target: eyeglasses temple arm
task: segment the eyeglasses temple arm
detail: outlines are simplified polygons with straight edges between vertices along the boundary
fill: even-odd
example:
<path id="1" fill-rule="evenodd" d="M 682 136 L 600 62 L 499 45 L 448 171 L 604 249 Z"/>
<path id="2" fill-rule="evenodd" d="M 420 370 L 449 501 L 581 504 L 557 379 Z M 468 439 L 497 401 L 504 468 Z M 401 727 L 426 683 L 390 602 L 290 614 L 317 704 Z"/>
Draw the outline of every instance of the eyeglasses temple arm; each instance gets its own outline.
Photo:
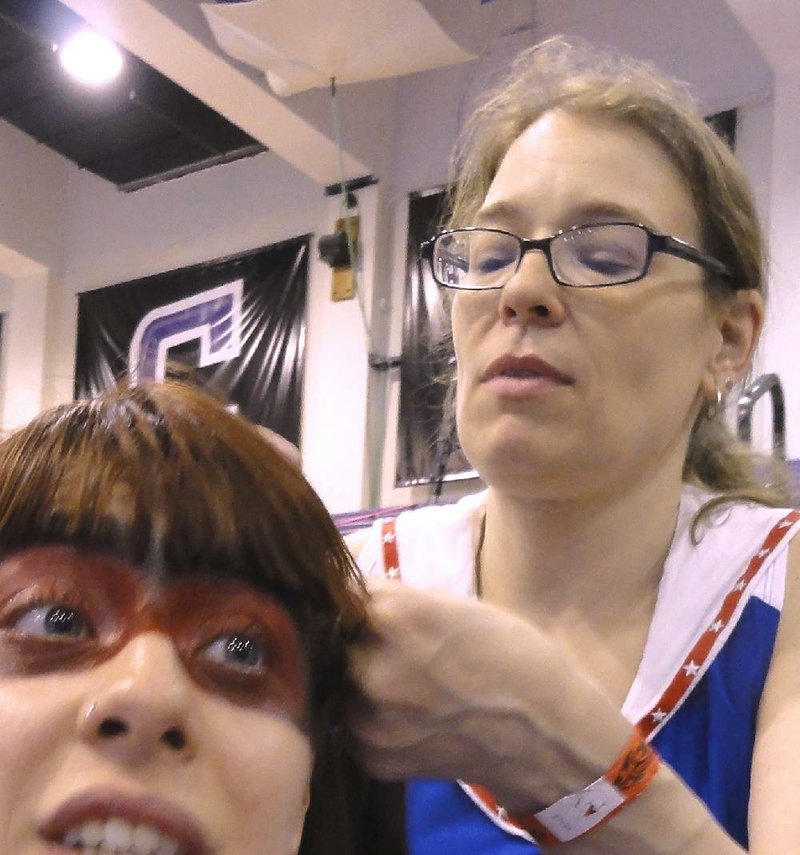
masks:
<path id="1" fill-rule="evenodd" d="M 732 274 L 726 265 L 715 258 L 707 255 L 678 239 L 667 235 L 653 235 L 654 245 L 652 250 L 659 250 L 671 255 L 689 260 L 697 263 L 719 276 L 731 282 L 733 281 Z"/>

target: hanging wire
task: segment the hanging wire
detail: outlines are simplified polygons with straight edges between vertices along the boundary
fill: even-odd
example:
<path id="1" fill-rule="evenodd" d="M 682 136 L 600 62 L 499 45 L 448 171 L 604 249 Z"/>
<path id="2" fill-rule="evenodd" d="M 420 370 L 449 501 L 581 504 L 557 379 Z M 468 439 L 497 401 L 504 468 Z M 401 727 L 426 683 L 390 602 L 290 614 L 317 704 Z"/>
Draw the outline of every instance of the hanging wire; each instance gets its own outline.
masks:
<path id="1" fill-rule="evenodd" d="M 342 203 L 341 208 L 341 214 L 345 224 L 345 231 L 355 292 L 362 318 L 363 325 L 368 338 L 371 342 L 370 333 L 370 328 L 358 275 L 358 261 L 355 243 L 352 238 L 351 225 L 351 219 L 347 202 L 348 196 L 343 161 L 341 134 L 341 124 L 336 94 L 336 84 L 335 77 L 330 77 L 330 84 L 332 116 L 336 146 Z"/>

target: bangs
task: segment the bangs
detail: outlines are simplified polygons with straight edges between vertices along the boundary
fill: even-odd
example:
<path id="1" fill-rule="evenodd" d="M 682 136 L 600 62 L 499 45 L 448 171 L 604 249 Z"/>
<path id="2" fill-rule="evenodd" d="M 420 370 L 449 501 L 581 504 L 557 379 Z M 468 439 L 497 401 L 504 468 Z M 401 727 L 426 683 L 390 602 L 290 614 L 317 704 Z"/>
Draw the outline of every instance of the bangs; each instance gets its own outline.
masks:
<path id="1" fill-rule="evenodd" d="M 37 543 L 66 543 L 112 554 L 165 581 L 179 577 L 207 575 L 247 584 L 275 595 L 300 618 L 302 613 L 337 612 L 349 602 L 347 581 L 356 578 L 353 566 L 332 522 L 308 483 L 260 434 L 256 428 L 198 390 L 174 384 L 156 384 L 106 393 L 93 400 L 66 405 L 44 414 L 0 444 L 0 550 L 6 552 Z"/>

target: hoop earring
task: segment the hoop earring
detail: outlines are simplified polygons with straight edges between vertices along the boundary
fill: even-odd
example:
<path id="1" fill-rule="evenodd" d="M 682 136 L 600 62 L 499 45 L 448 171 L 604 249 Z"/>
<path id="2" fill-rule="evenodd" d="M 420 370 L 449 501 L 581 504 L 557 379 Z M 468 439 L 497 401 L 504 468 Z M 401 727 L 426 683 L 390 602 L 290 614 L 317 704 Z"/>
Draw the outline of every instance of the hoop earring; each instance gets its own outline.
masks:
<path id="1" fill-rule="evenodd" d="M 733 383 L 729 378 L 724 383 L 725 393 L 717 385 L 715 388 L 715 394 L 714 399 L 708 402 L 706 412 L 706 419 L 710 421 L 723 414 L 726 408 L 726 395 L 732 387 Z"/>

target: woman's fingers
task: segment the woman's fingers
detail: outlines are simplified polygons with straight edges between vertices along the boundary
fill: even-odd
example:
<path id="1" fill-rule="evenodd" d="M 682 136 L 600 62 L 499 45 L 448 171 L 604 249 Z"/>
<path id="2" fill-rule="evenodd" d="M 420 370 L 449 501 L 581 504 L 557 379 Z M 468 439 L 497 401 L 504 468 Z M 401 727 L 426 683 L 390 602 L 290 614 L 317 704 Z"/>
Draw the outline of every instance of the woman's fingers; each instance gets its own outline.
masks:
<path id="1" fill-rule="evenodd" d="M 422 776 L 489 781 L 506 738 L 516 739 L 530 727 L 525 695 L 515 695 L 513 671 L 519 667 L 513 660 L 520 656 L 520 633 L 530 635 L 524 645 L 540 637 L 536 630 L 513 616 L 491 606 L 431 592 L 419 591 L 391 581 L 371 584 L 366 631 L 349 648 L 349 665 L 352 688 L 349 721 L 357 757 L 374 777 L 389 779 Z"/>

